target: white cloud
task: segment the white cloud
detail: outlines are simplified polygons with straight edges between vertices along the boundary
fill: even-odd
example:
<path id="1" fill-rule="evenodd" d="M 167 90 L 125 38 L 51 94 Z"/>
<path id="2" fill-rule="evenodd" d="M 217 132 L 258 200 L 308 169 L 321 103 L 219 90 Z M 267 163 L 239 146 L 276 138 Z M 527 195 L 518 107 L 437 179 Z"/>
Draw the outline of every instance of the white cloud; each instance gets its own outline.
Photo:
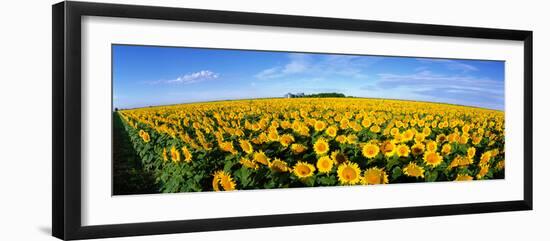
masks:
<path id="1" fill-rule="evenodd" d="M 417 60 L 424 63 L 436 63 L 445 65 L 445 67 L 451 70 L 456 70 L 464 72 L 478 71 L 478 68 L 472 65 L 466 64 L 455 60 L 443 59 L 430 59 L 418 58 Z"/>
<path id="2" fill-rule="evenodd" d="M 202 71 L 186 74 L 175 79 L 166 81 L 166 83 L 178 83 L 189 84 L 201 82 L 207 80 L 216 79 L 220 76 L 218 74 L 213 72 L 209 70 L 202 70 Z"/>
<path id="3" fill-rule="evenodd" d="M 166 80 L 147 81 L 146 83 L 153 84 L 159 84 L 163 83 L 170 84 L 190 84 L 202 82 L 208 80 L 217 79 L 219 76 L 219 74 L 209 70 L 202 70 L 200 71 L 186 74 L 178 77 L 174 79 Z"/>
<path id="4" fill-rule="evenodd" d="M 408 95 L 416 95 L 412 99 L 460 104 L 498 109 L 503 109 L 504 105 L 504 82 L 502 81 L 472 76 L 466 75 L 450 75 L 438 74 L 427 71 L 416 72 L 418 73 L 406 74 L 378 74 L 378 79 L 374 85 L 364 86 L 360 90 L 368 91 L 372 91 L 388 93 L 396 91 L 402 91 Z"/>
<path id="5" fill-rule="evenodd" d="M 330 55 L 301 54 L 297 53 L 293 53 L 288 55 L 289 60 L 286 64 L 265 69 L 254 76 L 259 79 L 271 79 L 280 78 L 298 75 L 317 77 L 341 76 L 353 78 L 366 78 L 367 76 L 362 73 L 367 66 L 381 59 L 381 57 L 372 58 L 368 56 Z"/>

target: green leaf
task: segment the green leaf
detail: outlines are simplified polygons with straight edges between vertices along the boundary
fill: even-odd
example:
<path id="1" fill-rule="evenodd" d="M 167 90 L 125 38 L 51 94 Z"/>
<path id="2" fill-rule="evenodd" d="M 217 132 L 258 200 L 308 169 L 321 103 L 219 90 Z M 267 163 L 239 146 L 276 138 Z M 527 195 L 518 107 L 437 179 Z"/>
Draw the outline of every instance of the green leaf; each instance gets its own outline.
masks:
<path id="1" fill-rule="evenodd" d="M 398 178 L 402 175 L 402 171 L 400 167 L 397 167 L 393 169 L 392 174 L 392 180 L 396 180 Z"/>
<path id="2" fill-rule="evenodd" d="M 428 173 L 428 175 L 426 177 L 426 181 L 431 182 L 433 182 L 437 180 L 438 176 L 438 171 L 434 171 L 436 170 L 433 171 Z"/>

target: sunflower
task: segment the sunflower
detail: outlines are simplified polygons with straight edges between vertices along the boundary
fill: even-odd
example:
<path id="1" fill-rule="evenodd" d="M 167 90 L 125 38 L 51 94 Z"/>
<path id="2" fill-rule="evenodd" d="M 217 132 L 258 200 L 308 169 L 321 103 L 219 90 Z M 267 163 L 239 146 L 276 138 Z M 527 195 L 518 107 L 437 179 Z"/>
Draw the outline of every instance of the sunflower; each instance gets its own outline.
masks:
<path id="1" fill-rule="evenodd" d="M 268 167 L 272 170 L 278 172 L 288 172 L 290 169 L 287 163 L 288 162 L 283 161 L 278 158 L 276 158 L 271 162 L 269 163 Z"/>
<path id="2" fill-rule="evenodd" d="M 302 179 L 305 178 L 312 176 L 315 170 L 315 167 L 312 165 L 308 163 L 304 162 L 297 162 L 294 166 L 292 172 L 293 170 L 294 175 Z"/>
<path id="3" fill-rule="evenodd" d="M 435 152 L 437 149 L 437 142 L 433 141 L 428 141 L 426 144 L 426 148 L 427 152 Z"/>
<path id="4" fill-rule="evenodd" d="M 248 140 L 239 140 L 239 144 L 241 148 L 245 153 L 250 154 L 254 152 L 253 146 L 251 144 Z"/>
<path id="5" fill-rule="evenodd" d="M 467 149 L 467 154 L 468 158 L 473 159 L 475 155 L 476 152 L 476 148 L 475 147 L 471 147 Z"/>
<path id="6" fill-rule="evenodd" d="M 369 130 L 374 133 L 379 133 L 381 131 L 381 127 L 378 125 L 375 125 L 371 126 Z"/>
<path id="7" fill-rule="evenodd" d="M 386 140 L 388 141 L 384 141 L 381 145 L 380 150 L 385 156 L 393 156 L 396 152 L 396 147 L 394 143 L 394 141 L 392 141 Z"/>
<path id="8" fill-rule="evenodd" d="M 329 146 L 328 142 L 324 139 L 323 138 L 319 138 L 314 144 L 314 150 L 317 155 L 321 155 L 326 154 L 329 150 Z"/>
<path id="9" fill-rule="evenodd" d="M 443 159 L 437 152 L 433 151 L 429 151 L 424 153 L 423 159 L 427 166 L 428 165 L 429 165 L 433 167 L 440 165 Z"/>
<path id="10" fill-rule="evenodd" d="M 464 134 L 460 136 L 459 140 L 458 140 L 460 144 L 467 144 L 469 140 L 469 136 L 466 134 Z"/>
<path id="11" fill-rule="evenodd" d="M 410 152 L 410 150 L 408 146 L 403 144 L 399 144 L 401 145 L 398 145 L 396 149 L 397 149 L 397 153 L 399 157 L 408 157 Z"/>
<path id="12" fill-rule="evenodd" d="M 337 171 L 339 180 L 342 185 L 352 185 L 356 184 L 360 181 L 361 177 L 360 175 L 361 171 L 356 163 L 352 163 L 348 162 L 340 165 L 339 166 Z"/>
<path id="13" fill-rule="evenodd" d="M 437 134 L 436 140 L 437 142 L 442 143 L 446 141 L 447 140 L 447 136 L 443 134 L 439 134 L 438 136 Z"/>
<path id="14" fill-rule="evenodd" d="M 163 154 L 162 152 L 163 159 L 164 161 L 168 161 L 167 151 L 166 148 L 163 148 Z"/>
<path id="15" fill-rule="evenodd" d="M 338 131 L 337 127 L 333 126 L 331 126 L 327 128 L 325 132 L 328 136 L 332 137 L 336 137 L 337 133 L 337 129 Z"/>
<path id="16" fill-rule="evenodd" d="M 236 186 L 236 184 L 230 174 L 224 171 L 221 170 L 214 173 L 212 184 L 214 191 L 230 191 L 235 190 Z"/>
<path id="17" fill-rule="evenodd" d="M 254 161 L 260 163 L 264 165 L 268 165 L 269 163 L 269 159 L 265 154 L 263 151 L 258 151 L 260 152 L 255 152 L 253 156 Z"/>
<path id="18" fill-rule="evenodd" d="M 425 135 L 422 133 L 417 133 L 414 138 L 415 142 L 418 143 L 422 143 L 425 139 Z"/>
<path id="19" fill-rule="evenodd" d="M 424 171 L 425 171 L 423 167 L 419 166 L 413 162 L 410 162 L 407 166 L 403 168 L 403 173 L 408 176 L 417 178 L 419 177 L 424 178 Z"/>
<path id="20" fill-rule="evenodd" d="M 322 173 L 327 173 L 331 171 L 333 166 L 334 162 L 329 156 L 324 156 L 320 158 L 319 158 L 316 164 L 317 169 Z"/>
<path id="21" fill-rule="evenodd" d="M 417 143 L 413 145 L 411 149 L 413 155 L 417 156 L 422 154 L 423 152 L 424 154 L 425 146 L 425 145 L 421 143 Z"/>
<path id="22" fill-rule="evenodd" d="M 384 170 L 377 167 L 373 167 L 364 171 L 364 175 L 362 180 L 362 184 L 368 185 L 377 184 L 386 184 L 390 181 L 388 181 L 388 176 Z"/>
<path id="23" fill-rule="evenodd" d="M 498 170 L 499 171 L 504 169 L 505 167 L 505 162 L 504 160 L 500 160 L 502 161 L 497 162 L 495 166 L 496 170 Z"/>
<path id="24" fill-rule="evenodd" d="M 489 151 L 487 151 L 481 155 L 479 163 L 481 164 L 479 165 L 486 164 L 490 161 L 490 160 L 492 156 L 492 153 Z"/>
<path id="25" fill-rule="evenodd" d="M 371 126 L 371 122 L 368 118 L 364 118 L 361 122 L 361 125 L 365 128 L 369 128 Z"/>
<path id="26" fill-rule="evenodd" d="M 342 151 L 336 150 L 338 151 L 333 151 L 331 154 L 331 159 L 337 164 L 341 164 L 347 162 L 348 160 L 344 153 L 340 152 Z"/>
<path id="27" fill-rule="evenodd" d="M 244 166 L 251 169 L 257 170 L 259 167 L 257 163 L 245 157 L 241 157 L 239 162 Z"/>
<path id="28" fill-rule="evenodd" d="M 458 166 L 461 167 L 467 166 L 473 163 L 473 159 L 469 158 L 466 156 L 456 156 L 451 162 L 448 167 L 448 169 L 450 169 Z"/>
<path id="29" fill-rule="evenodd" d="M 424 136 L 429 136 L 431 133 L 431 129 L 429 127 L 425 127 L 422 132 Z"/>
<path id="30" fill-rule="evenodd" d="M 347 139 L 345 135 L 338 135 L 335 139 L 337 142 L 342 144 L 347 142 Z"/>
<path id="31" fill-rule="evenodd" d="M 303 145 L 301 144 L 292 144 L 291 147 L 291 151 L 295 154 L 299 154 L 303 152 L 308 149 Z"/>
<path id="32" fill-rule="evenodd" d="M 187 148 L 188 147 L 183 146 L 185 147 L 182 147 L 182 153 L 183 153 L 185 158 L 184 161 L 189 162 L 187 163 L 191 162 L 192 158 L 192 154 L 191 153 Z"/>
<path id="33" fill-rule="evenodd" d="M 358 137 L 354 134 L 349 134 L 346 138 L 347 143 L 350 144 L 356 144 L 358 140 Z"/>
<path id="34" fill-rule="evenodd" d="M 282 146 L 287 147 L 296 140 L 294 138 L 291 134 L 282 134 L 284 135 L 280 136 L 279 141 L 280 142 Z"/>
<path id="35" fill-rule="evenodd" d="M 406 130 L 403 134 L 402 140 L 405 142 L 412 140 L 415 134 L 415 132 L 411 129 L 407 129 L 409 130 Z"/>
<path id="36" fill-rule="evenodd" d="M 367 158 L 374 158 L 378 154 L 380 149 L 379 148 L 377 145 L 370 143 L 368 143 L 363 146 L 362 151 L 363 156 Z"/>
<path id="37" fill-rule="evenodd" d="M 447 155 L 450 154 L 451 150 L 452 152 L 452 146 L 449 144 L 447 143 L 443 145 L 442 148 L 441 152 L 443 155 Z"/>
<path id="38" fill-rule="evenodd" d="M 488 173 L 489 169 L 489 165 L 480 165 L 480 169 L 477 175 L 476 176 L 477 179 L 481 179 Z"/>
<path id="39" fill-rule="evenodd" d="M 473 180 L 473 177 L 472 177 L 467 174 L 458 174 L 455 180 L 456 181 L 469 181 Z"/>
<path id="40" fill-rule="evenodd" d="M 172 161 L 177 163 L 178 162 L 182 159 L 180 159 L 180 154 L 178 150 L 174 147 L 176 146 L 172 146 L 170 150 L 171 159 Z"/>
<path id="41" fill-rule="evenodd" d="M 320 131 L 324 130 L 326 127 L 326 123 L 323 121 L 317 120 L 316 122 L 315 120 L 314 127 L 315 131 L 319 132 Z"/>
<path id="42" fill-rule="evenodd" d="M 236 152 L 234 149 L 233 143 L 230 141 L 227 142 L 223 141 L 219 143 L 219 146 L 222 151 L 233 153 L 237 153 Z"/>
<path id="43" fill-rule="evenodd" d="M 273 130 L 269 131 L 267 135 L 269 140 L 270 141 L 277 141 L 279 140 L 279 136 L 277 131 L 276 130 Z"/>
<path id="44" fill-rule="evenodd" d="M 143 134 L 141 136 L 144 142 L 146 143 L 150 142 L 150 137 L 148 133 L 147 132 L 143 132 Z"/>
<path id="45" fill-rule="evenodd" d="M 390 130 L 390 134 L 393 136 L 394 136 L 398 134 L 399 134 L 399 129 L 395 127 L 394 127 Z"/>

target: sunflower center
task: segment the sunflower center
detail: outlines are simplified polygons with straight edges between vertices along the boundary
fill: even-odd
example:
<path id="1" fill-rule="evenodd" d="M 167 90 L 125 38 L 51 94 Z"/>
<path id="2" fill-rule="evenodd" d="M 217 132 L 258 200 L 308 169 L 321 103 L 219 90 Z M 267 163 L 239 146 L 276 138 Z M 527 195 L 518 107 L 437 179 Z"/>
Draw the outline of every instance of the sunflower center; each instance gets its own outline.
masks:
<path id="1" fill-rule="evenodd" d="M 347 180 L 351 180 L 355 179 L 357 175 L 356 175 L 355 171 L 351 168 L 348 167 L 343 170 L 343 175 Z"/>

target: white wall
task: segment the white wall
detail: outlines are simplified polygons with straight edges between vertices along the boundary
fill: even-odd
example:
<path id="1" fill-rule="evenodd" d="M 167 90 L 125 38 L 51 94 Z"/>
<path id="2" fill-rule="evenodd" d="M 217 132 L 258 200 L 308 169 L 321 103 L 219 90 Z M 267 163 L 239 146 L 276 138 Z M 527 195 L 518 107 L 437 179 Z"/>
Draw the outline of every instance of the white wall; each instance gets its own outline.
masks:
<path id="1" fill-rule="evenodd" d="M 397 239 L 422 240 L 443 239 L 447 240 L 488 239 L 524 240 L 530 237 L 548 237 L 546 230 L 550 216 L 550 197 L 546 175 L 550 167 L 550 162 L 546 156 L 549 131 L 545 126 L 550 116 L 545 104 L 550 102 L 549 87 L 550 74 L 547 70 L 546 54 L 550 54 L 550 28 L 545 1 L 445 1 L 432 0 L 400 1 L 337 1 L 275 0 L 271 1 L 243 0 L 200 0 L 178 1 L 172 0 L 140 1 L 121 0 L 108 2 L 174 5 L 182 7 L 336 17 L 456 25 L 534 30 L 534 84 L 535 88 L 534 145 L 534 211 L 408 219 L 259 229 L 156 236 L 155 240 L 234 240 L 295 240 L 299 238 L 322 240 L 338 240 L 345 237 L 372 240 L 392 240 Z M 0 104 L 0 240 L 54 240 L 49 235 L 51 228 L 51 33 L 51 13 L 50 6 L 54 1 L 35 0 L 31 1 L 11 1 L 3 3 L 0 12 Z M 149 240 L 153 237 L 134 237 L 121 240 Z"/>

